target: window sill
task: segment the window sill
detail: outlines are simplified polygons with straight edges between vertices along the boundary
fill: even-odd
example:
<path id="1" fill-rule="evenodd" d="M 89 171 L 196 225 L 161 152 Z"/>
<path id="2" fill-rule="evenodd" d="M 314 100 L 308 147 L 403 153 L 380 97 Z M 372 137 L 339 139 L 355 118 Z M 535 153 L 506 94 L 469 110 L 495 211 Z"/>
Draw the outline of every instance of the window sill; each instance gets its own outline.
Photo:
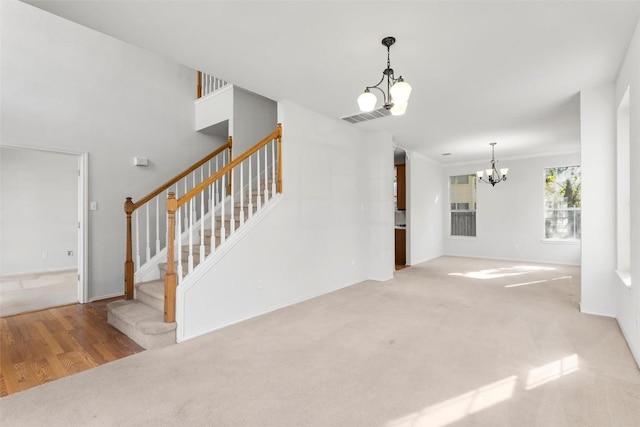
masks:
<path id="1" fill-rule="evenodd" d="M 541 243 L 546 244 L 562 244 L 577 245 L 581 244 L 581 240 L 577 240 L 573 239 L 572 240 L 554 239 L 543 239 L 542 238 Z"/>
<path id="2" fill-rule="evenodd" d="M 473 240 L 477 238 L 477 236 L 465 236 L 453 235 L 449 235 L 448 238 L 454 240 Z"/>
<path id="3" fill-rule="evenodd" d="M 630 271 L 615 270 L 616 273 L 620 279 L 628 289 L 631 287 L 631 278 Z"/>

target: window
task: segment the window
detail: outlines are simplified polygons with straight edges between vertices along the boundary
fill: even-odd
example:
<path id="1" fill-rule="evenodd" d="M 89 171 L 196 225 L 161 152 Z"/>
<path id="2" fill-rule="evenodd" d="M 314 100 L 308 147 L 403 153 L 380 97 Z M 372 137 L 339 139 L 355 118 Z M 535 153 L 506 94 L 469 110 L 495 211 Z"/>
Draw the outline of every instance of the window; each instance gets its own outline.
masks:
<path id="1" fill-rule="evenodd" d="M 475 174 L 470 175 L 452 176 L 450 178 L 449 194 L 451 223 L 451 236 L 476 236 L 476 185 Z"/>
<path id="2" fill-rule="evenodd" d="M 562 240 L 579 240 L 581 236 L 581 185 L 580 166 L 545 168 L 545 239 Z"/>
<path id="3" fill-rule="evenodd" d="M 628 87 L 619 105 L 617 115 L 617 164 L 616 170 L 617 174 L 616 187 L 616 220 L 617 236 L 616 240 L 617 248 L 617 271 L 620 276 L 627 286 L 631 286 L 630 277 L 631 251 L 631 210 L 630 205 L 631 201 L 630 148 L 630 113 L 629 106 L 630 88 Z"/>

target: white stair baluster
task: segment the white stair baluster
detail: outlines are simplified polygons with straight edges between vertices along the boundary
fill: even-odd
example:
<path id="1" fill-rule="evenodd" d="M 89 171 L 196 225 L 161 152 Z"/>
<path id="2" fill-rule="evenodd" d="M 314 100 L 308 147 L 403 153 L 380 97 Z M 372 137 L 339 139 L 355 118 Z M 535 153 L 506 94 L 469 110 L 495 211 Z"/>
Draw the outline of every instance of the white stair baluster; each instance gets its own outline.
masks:
<path id="1" fill-rule="evenodd" d="M 145 262 L 148 262 L 150 259 L 150 230 L 149 203 L 147 203 L 146 206 L 146 257 Z"/>
<path id="2" fill-rule="evenodd" d="M 219 201 L 219 180 L 216 180 L 214 186 L 215 184 L 215 202 L 218 203 Z M 215 162 L 215 168 L 216 174 L 219 169 L 218 161 L 218 157 L 216 157 Z"/>
<path id="3" fill-rule="evenodd" d="M 160 251 L 160 244 L 161 246 L 160 237 L 160 221 L 159 219 L 160 215 L 159 204 L 160 196 L 156 196 L 156 217 L 155 221 L 156 229 L 156 242 L 155 255 L 157 255 Z"/>
<path id="4" fill-rule="evenodd" d="M 187 206 L 185 204 L 184 207 L 184 225 L 185 231 L 188 227 L 188 223 L 189 225 L 188 218 L 188 212 L 189 210 Z M 183 195 L 188 193 L 188 188 L 187 184 L 188 180 L 188 177 L 185 177 L 184 182 L 184 193 Z"/>
<path id="5" fill-rule="evenodd" d="M 201 212 L 200 221 L 200 263 L 204 262 L 205 256 L 205 216 L 205 201 L 204 195 L 206 192 L 206 190 L 201 193 L 200 203 Z"/>
<path id="6" fill-rule="evenodd" d="M 235 230 L 235 212 L 234 205 L 235 207 L 234 196 L 234 192 L 235 192 L 233 184 L 235 181 L 233 175 L 233 168 L 230 172 L 230 181 L 229 185 L 230 191 L 230 226 L 230 234 L 232 234 Z"/>
<path id="7" fill-rule="evenodd" d="M 177 256 L 173 258 L 177 260 L 177 273 L 178 283 L 181 283 L 183 278 L 182 259 L 182 231 L 182 211 L 183 207 L 179 207 L 176 216 L 176 227 L 179 232 L 175 232 L 175 247 Z"/>
<path id="8" fill-rule="evenodd" d="M 220 209 L 221 215 L 220 242 L 221 244 L 225 242 L 226 238 L 225 221 L 225 198 L 223 195 L 221 202 L 221 211 Z M 221 180 L 222 188 L 225 189 L 226 188 L 225 181 L 226 174 L 222 176 Z"/>
<path id="9" fill-rule="evenodd" d="M 140 263 L 140 253 L 139 232 L 139 211 L 136 210 L 134 214 L 135 216 L 135 230 L 136 252 L 136 264 L 137 268 L 140 268 L 141 264 Z"/>
<path id="10" fill-rule="evenodd" d="M 271 144 L 272 151 L 271 149 L 272 156 L 271 163 L 272 164 L 271 181 L 272 181 L 271 186 L 271 196 L 273 197 L 276 193 L 276 170 L 275 153 L 276 145 L 275 141 L 277 140 L 272 140 L 270 144 Z"/>
<path id="11" fill-rule="evenodd" d="M 240 218 L 240 226 L 244 225 L 244 217 L 243 196 L 244 192 L 243 181 L 243 168 L 244 162 L 243 162 L 239 164 L 240 174 L 240 183 L 239 187 L 240 191 L 240 208 L 239 212 Z M 235 212 L 235 207 L 234 209 L 234 214 Z"/>
<path id="12" fill-rule="evenodd" d="M 212 198 L 213 192 L 213 187 L 211 184 L 208 188 L 208 212 L 213 212 L 213 202 Z M 208 173 L 207 178 L 211 177 L 211 161 L 209 161 L 208 164 Z"/>
<path id="13" fill-rule="evenodd" d="M 189 202 L 189 217 L 188 242 L 189 247 L 188 252 L 188 273 L 190 274 L 193 270 L 193 229 L 194 215 L 193 198 Z"/>
<path id="14" fill-rule="evenodd" d="M 212 201 L 211 216 L 210 214 L 211 224 L 211 229 L 210 227 L 211 233 L 210 250 L 210 254 L 213 254 L 215 250 L 215 226 L 216 222 L 215 215 L 216 200 L 215 199 Z M 217 184 L 213 183 L 212 182 L 211 187 L 213 187 Z"/>
<path id="15" fill-rule="evenodd" d="M 269 199 L 268 180 L 268 160 L 267 162 L 268 156 L 267 147 L 265 144 L 264 151 L 264 201 L 265 205 Z"/>
<path id="16" fill-rule="evenodd" d="M 194 189 L 196 186 L 196 179 L 197 171 L 194 171 L 192 174 L 192 185 L 191 189 Z M 192 209 L 191 215 L 194 216 L 196 216 L 197 204 L 193 203 L 195 204 L 191 205 Z M 195 196 L 196 202 L 197 200 L 197 196 Z"/>
<path id="17" fill-rule="evenodd" d="M 248 156 L 248 174 L 249 172 L 248 179 L 248 217 L 251 218 L 253 214 L 252 190 L 252 156 Z"/>
<path id="18" fill-rule="evenodd" d="M 262 205 L 260 179 L 261 174 L 260 165 L 260 154 L 259 149 L 256 153 L 256 157 L 257 171 L 256 175 L 257 193 L 257 210 L 260 210 Z"/>

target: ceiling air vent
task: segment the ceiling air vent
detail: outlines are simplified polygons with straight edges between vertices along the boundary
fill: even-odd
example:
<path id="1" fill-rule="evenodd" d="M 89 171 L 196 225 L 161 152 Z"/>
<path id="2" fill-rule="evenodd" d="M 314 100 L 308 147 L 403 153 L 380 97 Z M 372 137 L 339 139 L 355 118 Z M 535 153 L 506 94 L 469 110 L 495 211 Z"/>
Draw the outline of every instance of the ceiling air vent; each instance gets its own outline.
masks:
<path id="1" fill-rule="evenodd" d="M 358 123 L 362 122 L 376 119 L 392 115 L 391 112 L 383 107 L 379 108 L 370 112 L 363 112 L 356 114 L 348 116 L 342 117 L 342 119 L 350 123 Z"/>

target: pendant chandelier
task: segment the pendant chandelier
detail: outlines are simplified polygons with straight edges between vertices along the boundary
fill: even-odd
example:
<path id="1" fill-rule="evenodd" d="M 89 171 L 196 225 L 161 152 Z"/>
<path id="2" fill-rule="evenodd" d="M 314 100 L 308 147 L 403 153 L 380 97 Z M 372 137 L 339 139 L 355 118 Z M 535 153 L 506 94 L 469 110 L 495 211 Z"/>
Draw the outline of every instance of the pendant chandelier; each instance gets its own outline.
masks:
<path id="1" fill-rule="evenodd" d="M 498 183 L 507 179 L 508 168 L 502 168 L 498 171 L 496 167 L 495 152 L 495 148 L 496 142 L 490 143 L 492 150 L 491 169 L 487 169 L 484 171 L 477 171 L 477 177 L 479 182 L 484 182 L 492 185 L 493 186 Z"/>
<path id="2" fill-rule="evenodd" d="M 387 68 L 382 71 L 383 75 L 381 79 L 376 85 L 366 87 L 364 91 L 358 98 L 359 109 L 363 112 L 368 112 L 372 111 L 376 108 L 377 98 L 374 94 L 370 92 L 370 89 L 377 89 L 382 93 L 383 99 L 383 107 L 391 112 L 392 115 L 402 115 L 405 113 L 411 91 L 411 87 L 401 76 L 396 79 L 394 76 L 394 71 L 390 65 L 390 48 L 397 40 L 393 37 L 389 36 L 382 39 L 382 45 L 386 46 L 387 50 Z M 386 90 L 385 92 L 383 83 L 386 77 Z M 383 88 L 379 87 L 383 84 Z"/>

